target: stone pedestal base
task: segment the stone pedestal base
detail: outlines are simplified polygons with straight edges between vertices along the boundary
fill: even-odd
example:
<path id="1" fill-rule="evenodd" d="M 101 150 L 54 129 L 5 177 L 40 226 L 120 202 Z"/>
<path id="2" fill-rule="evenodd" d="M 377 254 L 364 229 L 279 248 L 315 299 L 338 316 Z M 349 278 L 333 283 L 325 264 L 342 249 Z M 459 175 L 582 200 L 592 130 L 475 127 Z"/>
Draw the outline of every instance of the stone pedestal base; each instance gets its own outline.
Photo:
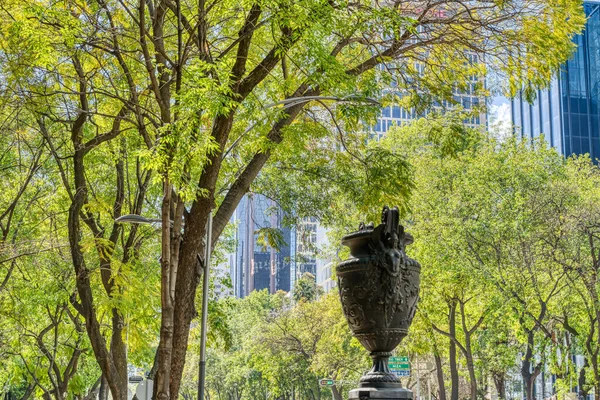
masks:
<path id="1" fill-rule="evenodd" d="M 359 388 L 351 390 L 349 394 L 349 400 L 365 400 L 369 399 L 386 400 L 413 400 L 413 394 L 410 390 L 403 388 L 372 388 L 366 387 L 364 388 Z"/>

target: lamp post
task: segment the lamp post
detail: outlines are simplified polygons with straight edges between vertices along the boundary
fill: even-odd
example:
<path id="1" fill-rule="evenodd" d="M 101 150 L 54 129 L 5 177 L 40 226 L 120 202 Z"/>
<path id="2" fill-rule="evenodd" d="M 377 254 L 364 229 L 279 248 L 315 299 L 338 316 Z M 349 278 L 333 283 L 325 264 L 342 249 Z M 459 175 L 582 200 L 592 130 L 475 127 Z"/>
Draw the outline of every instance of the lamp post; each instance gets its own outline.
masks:
<path id="1" fill-rule="evenodd" d="M 201 341 L 199 367 L 198 392 L 198 400 L 202 400 L 204 397 L 206 360 L 206 348 L 208 300 L 209 272 L 211 254 L 212 232 L 212 213 L 209 213 L 207 224 L 206 242 L 205 251 L 205 256 L 203 280 L 202 314 L 201 317 Z"/>
<path id="2" fill-rule="evenodd" d="M 115 222 L 120 223 L 140 224 L 157 225 L 161 225 L 162 221 L 161 219 L 150 219 L 139 215 L 133 214 L 128 214 L 119 217 L 115 219 Z"/>

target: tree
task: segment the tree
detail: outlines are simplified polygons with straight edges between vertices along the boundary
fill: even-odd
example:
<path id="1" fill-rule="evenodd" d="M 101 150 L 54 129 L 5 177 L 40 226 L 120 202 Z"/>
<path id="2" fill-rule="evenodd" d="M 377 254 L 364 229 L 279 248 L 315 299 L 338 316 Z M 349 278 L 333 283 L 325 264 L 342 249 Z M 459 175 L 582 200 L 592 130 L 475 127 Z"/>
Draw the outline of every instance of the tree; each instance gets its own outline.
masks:
<path id="1" fill-rule="evenodd" d="M 81 394 L 98 379 L 99 373 L 94 364 L 85 363 L 85 355 L 88 344 L 81 317 L 77 311 L 69 308 L 68 303 L 74 288 L 70 280 L 64 252 L 66 242 L 60 222 L 61 196 L 53 189 L 58 179 L 53 173 L 51 156 L 45 150 L 45 141 L 29 129 L 35 122 L 25 110 L 20 108 L 19 100 L 2 93 L 0 115 L 2 119 L 0 169 L 4 186 L 0 199 L 0 269 L 2 273 L 0 284 L 0 322 L 3 327 L 0 342 L 2 381 L 8 383 L 5 388 L 10 395 L 25 399 L 32 397 L 63 399 L 66 392 Z"/>
<path id="2" fill-rule="evenodd" d="M 585 363 L 578 377 L 579 395 L 584 397 L 591 387 L 595 387 L 596 393 L 600 393 L 600 366 L 599 362 L 600 346 L 600 331 L 599 270 L 600 266 L 598 247 L 600 212 L 598 200 L 598 185 L 600 177 L 598 167 L 586 156 L 578 158 L 573 157 L 568 160 L 565 180 L 556 184 L 556 195 L 551 204 L 554 212 L 552 218 L 548 219 L 551 234 L 548 238 L 549 254 L 566 274 L 569 287 L 568 295 L 564 302 L 571 307 L 565 307 L 562 323 L 566 331 L 572 335 L 575 343 L 585 356 Z M 591 368 L 591 382 L 586 382 L 586 371 Z"/>
<path id="3" fill-rule="evenodd" d="M 442 335 L 448 344 L 448 361 L 450 372 L 451 399 L 456 400 L 460 397 L 459 360 L 461 354 L 465 361 L 469 378 L 469 393 L 472 400 L 478 397 L 478 381 L 475 368 L 475 355 L 478 333 L 489 313 L 498 307 L 498 303 L 483 283 L 482 276 L 473 269 L 460 250 L 460 246 L 464 246 L 464 237 L 455 224 L 461 219 L 463 192 L 470 190 L 462 186 L 462 175 L 467 173 L 470 161 L 467 154 L 478 151 L 469 149 L 469 141 L 453 143 L 454 149 L 439 145 L 431 146 L 425 144 L 436 134 L 421 120 L 405 132 L 392 132 L 389 138 L 384 139 L 386 144 L 407 152 L 416 170 L 415 188 L 410 217 L 412 231 L 418 238 L 414 256 L 429 268 L 423 268 L 422 301 L 419 307 L 433 343 L 434 352 L 439 352 L 434 334 Z M 470 136 L 476 141 L 481 139 L 476 131 L 465 131 L 460 135 L 466 139 Z M 438 382 L 443 382 L 442 360 L 437 360 Z M 405 145 L 419 147 L 429 146 L 430 150 L 407 149 Z M 456 156 L 457 151 L 465 151 L 465 156 Z M 444 385 L 440 383 L 440 393 L 445 390 Z M 398 142 L 398 134 L 405 136 Z M 449 122 L 453 117 L 447 116 Z"/>
<path id="4" fill-rule="evenodd" d="M 302 301 L 295 303 L 281 293 L 270 295 L 265 290 L 252 293 L 244 299 L 228 299 L 219 301 L 225 309 L 227 324 L 230 328 L 232 340 L 231 347 L 216 345 L 211 348 L 207 373 L 207 389 L 210 396 L 218 399 L 241 398 L 263 399 L 270 398 L 285 400 L 296 398 L 307 399 L 318 399 L 332 396 L 336 400 L 342 400 L 343 392 L 358 384 L 359 377 L 369 368 L 368 354 L 352 336 L 343 317 L 338 293 L 329 293 L 313 301 Z M 331 388 L 319 388 L 318 381 L 322 378 L 331 378 L 337 383 Z"/>
<path id="5" fill-rule="evenodd" d="M 490 319 L 478 336 L 479 344 L 478 360 L 480 368 L 488 372 L 498 394 L 498 399 L 507 399 L 506 389 L 507 387 L 507 378 L 509 375 L 518 376 L 517 361 L 519 354 L 520 346 L 515 333 L 511 327 L 514 320 L 509 313 L 507 315 L 501 307 Z"/>
<path id="6" fill-rule="evenodd" d="M 497 287 L 517 319 L 525 346 L 521 370 L 528 400 L 533 398 L 535 379 L 540 374 L 548 353 L 547 346 L 552 347 L 556 344 L 552 330 L 552 312 L 559 308 L 551 306 L 565 287 L 565 274 L 557 272 L 551 260 L 544 255 L 545 239 L 549 234 L 544 222 L 552 212 L 549 206 L 549 199 L 553 199 L 552 182 L 563 178 L 564 162 L 561 157 L 543 143 L 536 142 L 531 145 L 513 143 L 509 140 L 499 152 L 475 167 L 479 169 L 479 176 L 485 183 L 472 193 L 472 204 L 489 204 L 485 207 L 473 208 L 469 211 L 472 217 L 464 221 L 468 228 L 466 239 L 465 255 L 470 255 L 471 266 L 478 269 Z M 469 180 L 476 180 L 476 176 L 470 176 Z M 540 361 L 535 361 L 535 353 Z"/>
<path id="7" fill-rule="evenodd" d="M 566 164 L 562 157 L 542 142 L 523 143 L 512 137 L 502 142 L 479 136 L 474 132 L 462 136 L 472 139 L 449 149 L 430 143 L 430 122 L 421 122 L 406 130 L 390 133 L 387 145 L 414 155 L 409 159 L 416 169 L 415 192 L 410 220 L 416 239 L 417 258 L 425 265 L 432 265 L 432 270 L 424 272 L 424 302 L 421 307 L 434 331 L 451 339 L 449 353 L 453 398 L 457 398 L 459 381 L 455 347 L 461 351 L 467 366 L 472 399 L 478 396 L 474 354 L 478 353 L 479 335 L 485 335 L 486 317 L 511 312 L 510 322 L 520 328 L 510 335 L 519 339 L 523 346 L 522 374 L 528 398 L 532 398 L 534 383 L 544 364 L 561 345 L 556 341 L 556 317 L 562 313 L 558 302 L 567 285 L 566 275 L 549 254 L 549 242 L 555 231 L 546 221 L 565 217 L 565 212 L 557 213 L 552 204 L 562 198 L 557 188 L 566 178 Z M 492 375 L 498 371 L 489 370 Z"/>
<path id="8" fill-rule="evenodd" d="M 159 205 L 162 224 L 161 279 L 161 324 L 155 390 L 157 399 L 178 397 L 191 322 L 196 313 L 194 299 L 202 271 L 204 247 L 217 241 L 239 202 L 271 157 L 282 159 L 286 149 L 303 152 L 309 140 L 323 135 L 310 112 L 328 108 L 321 103 L 310 109 L 307 101 L 315 96 L 356 101 L 381 94 L 382 84 L 397 83 L 404 105 L 422 110 L 435 99 L 451 101 L 454 88 L 466 89 L 471 77 L 483 72 L 483 62 L 467 63 L 470 53 L 506 72 L 511 93 L 524 86 L 528 96 L 547 81 L 573 48 L 570 39 L 584 24 L 580 2 L 521 1 L 495 2 L 413 1 L 381 4 L 307 0 L 299 2 L 228 1 L 188 3 L 177 0 L 132 1 L 128 0 L 70 1 L 54 5 L 50 11 L 42 0 L 11 1 L 2 6 L 1 40 L 2 74 L 9 84 L 2 90 L 19 98 L 38 124 L 34 129 L 44 137 L 70 199 L 68 233 L 78 298 L 71 303 L 84 317 L 93 351 L 115 399 L 123 399 L 126 393 L 126 364 L 123 340 L 124 313 L 116 301 L 126 290 L 119 265 L 129 263 L 139 236 L 137 226 L 127 231 L 111 221 L 124 212 L 144 212 L 144 204 Z M 97 309 L 100 297 L 113 300 L 109 349 L 101 331 Z M 353 104 L 338 109 L 349 129 L 368 117 Z M 88 178 L 92 170 L 104 170 L 107 196 L 100 196 Z M 208 215 L 214 213 L 212 243 L 203 243 Z M 104 293 L 97 293 L 93 265 L 98 265 Z M 82 243 L 89 237 L 97 254 L 85 253 Z M 137 181 L 129 196 L 125 177 L 131 174 Z M 264 107 L 288 99 L 288 107 Z M 306 101 L 291 100 L 302 96 Z"/>
<path id="9" fill-rule="evenodd" d="M 314 275 L 306 272 L 297 280 L 293 293 L 293 297 L 296 302 L 305 301 L 314 301 L 323 293 L 323 289 L 317 285 Z"/>

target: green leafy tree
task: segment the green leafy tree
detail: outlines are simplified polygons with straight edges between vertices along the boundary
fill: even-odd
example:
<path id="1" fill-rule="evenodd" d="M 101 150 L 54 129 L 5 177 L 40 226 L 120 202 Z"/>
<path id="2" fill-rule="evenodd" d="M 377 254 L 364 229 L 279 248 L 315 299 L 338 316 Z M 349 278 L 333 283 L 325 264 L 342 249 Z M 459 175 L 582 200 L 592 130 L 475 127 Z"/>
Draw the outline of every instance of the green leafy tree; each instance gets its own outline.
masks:
<path id="1" fill-rule="evenodd" d="M 568 291 L 564 297 L 564 305 L 562 323 L 565 330 L 571 335 L 572 351 L 577 350 L 585 356 L 584 366 L 577 377 L 581 397 L 585 396 L 593 386 L 596 392 L 600 394 L 600 366 L 599 362 L 600 346 L 600 329 L 599 274 L 598 245 L 600 213 L 599 193 L 600 172 L 597 166 L 589 157 L 584 156 L 579 158 L 573 157 L 568 160 L 565 179 L 555 184 L 556 195 L 551 204 L 554 212 L 547 220 L 550 230 L 548 253 L 567 276 Z"/>
<path id="2" fill-rule="evenodd" d="M 228 325 L 232 331 L 232 345 L 228 348 L 214 344 L 209 352 L 207 386 L 210 396 L 220 399 L 233 398 L 319 399 L 323 396 L 332 397 L 336 400 L 341 400 L 347 390 L 357 385 L 359 378 L 370 366 L 367 353 L 352 336 L 343 317 L 338 293 L 330 293 L 312 301 L 303 301 L 293 304 L 281 293 L 270 295 L 265 291 L 252 293 L 244 299 L 229 299 L 219 301 L 226 304 Z M 336 383 L 331 389 L 318 387 L 319 378 L 332 378 Z"/>
<path id="3" fill-rule="evenodd" d="M 322 288 L 316 284 L 315 276 L 307 272 L 306 272 L 297 280 L 293 292 L 293 297 L 296 302 L 305 301 L 313 301 L 317 299 L 323 292 Z"/>
<path id="4" fill-rule="evenodd" d="M 551 356 L 561 344 L 557 337 L 563 333 L 556 326 L 557 317 L 562 314 L 561 299 L 567 287 L 567 276 L 549 253 L 553 248 L 550 239 L 556 231 L 547 222 L 557 217 L 565 218 L 566 212 L 557 213 L 552 203 L 564 197 L 557 187 L 567 181 L 565 160 L 541 141 L 523 143 L 512 137 L 502 143 L 473 133 L 461 136 L 470 139 L 445 148 L 435 141 L 435 121 L 420 121 L 412 127 L 392 133 L 385 139 L 390 149 L 405 152 L 415 170 L 415 188 L 409 221 L 416 238 L 416 258 L 431 269 L 424 269 L 422 314 L 431 324 L 433 331 L 449 339 L 448 355 L 453 400 L 459 398 L 460 374 L 458 356 L 462 354 L 469 377 L 471 399 L 478 397 L 477 357 L 490 357 L 502 362 L 503 368 L 511 368 L 502 352 L 493 353 L 486 341 L 487 325 L 505 313 L 505 324 L 518 328 L 499 336 L 520 341 L 523 354 L 521 372 L 526 388 L 526 398 L 532 398 L 534 382 L 547 362 L 560 377 L 566 363 Z M 490 368 L 489 373 L 493 376 L 505 371 Z"/>
<path id="5" fill-rule="evenodd" d="M 229 1 L 188 3 L 178 0 L 71 0 L 51 5 L 41 0 L 7 0 L 0 11 L 0 71 L 7 84 L 1 90 L 31 116 L 30 132 L 44 139 L 47 153 L 51 154 L 68 211 L 66 225 L 77 294 L 70 304 L 83 315 L 90 344 L 114 399 L 124 400 L 127 392 L 126 349 L 123 337 L 128 311 L 125 301 L 149 286 L 134 284 L 144 272 L 134 267 L 144 235 L 138 227 L 124 228 L 113 220 L 126 212 L 159 214 L 162 222 L 160 292 L 148 297 L 162 301 L 155 389 L 157 399 L 178 397 L 202 264 L 198 256 L 215 243 L 203 243 L 209 214 L 214 214 L 212 240 L 216 243 L 239 202 L 266 165 L 285 159 L 286 152 L 309 155 L 323 136 L 340 137 L 337 142 L 359 158 L 350 161 L 361 169 L 347 168 L 348 176 L 377 181 L 391 156 L 379 148 L 357 153 L 346 141 L 341 129 L 324 130 L 313 115 L 329 110 L 348 132 L 360 128 L 369 115 L 356 105 L 371 97 L 384 97 L 382 90 L 393 82 L 404 95 L 402 105 L 423 110 L 435 100 L 453 101 L 454 89 L 467 90 L 473 76 L 485 73 L 483 60 L 506 74 L 507 90 L 512 93 L 522 88 L 530 98 L 538 86 L 543 86 L 574 47 L 570 39 L 584 24 L 580 1 L 419 1 L 386 3 L 303 0 L 299 2 L 277 1 Z M 359 184 L 362 190 L 348 201 L 381 200 L 383 192 Z M 396 199 L 406 198 L 410 186 L 402 179 Z M 333 110 L 321 98 L 339 100 L 344 105 Z M 102 331 L 104 309 L 111 330 Z M 478 61 L 469 63 L 467 54 L 475 54 Z M 287 106 L 266 107 L 287 100 Z"/>

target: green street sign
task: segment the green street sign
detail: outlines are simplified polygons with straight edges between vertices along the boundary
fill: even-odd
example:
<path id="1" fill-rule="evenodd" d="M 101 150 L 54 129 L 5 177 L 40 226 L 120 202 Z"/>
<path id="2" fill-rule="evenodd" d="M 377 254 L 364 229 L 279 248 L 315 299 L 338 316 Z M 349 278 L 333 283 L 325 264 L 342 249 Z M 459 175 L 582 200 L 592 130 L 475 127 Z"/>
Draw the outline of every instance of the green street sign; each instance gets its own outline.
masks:
<path id="1" fill-rule="evenodd" d="M 335 382 L 333 379 L 320 379 L 319 381 L 319 385 L 323 387 L 330 387 L 334 386 Z"/>
<path id="2" fill-rule="evenodd" d="M 392 363 L 407 362 L 409 361 L 409 357 L 407 356 L 394 356 L 389 358 L 389 362 Z"/>
<path id="3" fill-rule="evenodd" d="M 388 366 L 390 369 L 395 370 L 409 370 L 410 368 L 410 364 L 408 363 L 389 363 Z"/>

